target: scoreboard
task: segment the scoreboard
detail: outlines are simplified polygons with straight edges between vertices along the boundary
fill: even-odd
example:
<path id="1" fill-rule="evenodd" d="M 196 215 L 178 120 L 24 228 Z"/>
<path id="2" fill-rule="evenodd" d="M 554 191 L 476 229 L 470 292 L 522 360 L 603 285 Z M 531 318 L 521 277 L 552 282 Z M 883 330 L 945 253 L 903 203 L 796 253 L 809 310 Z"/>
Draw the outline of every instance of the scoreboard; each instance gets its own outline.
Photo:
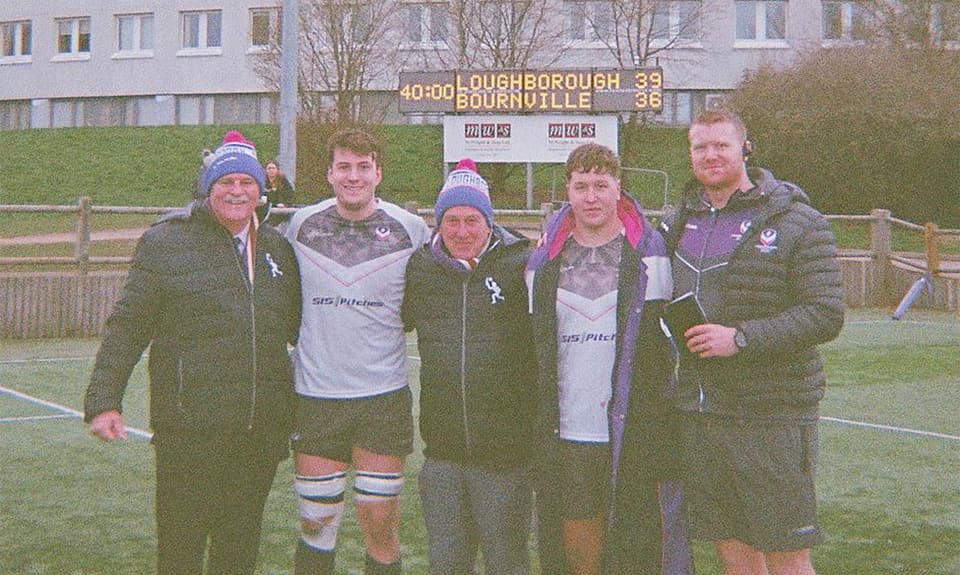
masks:
<path id="1" fill-rule="evenodd" d="M 399 111 L 403 113 L 546 113 L 551 112 L 574 113 L 639 111 L 661 112 L 663 105 L 663 73 L 660 67 L 629 69 L 573 69 L 545 71 L 515 70 L 400 72 Z"/>

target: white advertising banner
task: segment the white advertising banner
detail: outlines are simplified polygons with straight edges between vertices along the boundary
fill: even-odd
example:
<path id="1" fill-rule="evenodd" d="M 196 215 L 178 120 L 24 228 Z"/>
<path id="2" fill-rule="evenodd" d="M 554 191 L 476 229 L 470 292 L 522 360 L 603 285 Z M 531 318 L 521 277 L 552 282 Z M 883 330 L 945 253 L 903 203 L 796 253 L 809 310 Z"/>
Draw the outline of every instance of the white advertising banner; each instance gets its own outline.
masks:
<path id="1" fill-rule="evenodd" d="M 618 153 L 618 118 L 614 116 L 511 116 L 490 115 L 459 116 L 445 115 L 443 120 L 444 130 L 444 162 L 454 163 L 464 158 L 470 158 L 476 162 L 493 163 L 564 163 L 573 149 L 584 143 L 599 143 Z"/>

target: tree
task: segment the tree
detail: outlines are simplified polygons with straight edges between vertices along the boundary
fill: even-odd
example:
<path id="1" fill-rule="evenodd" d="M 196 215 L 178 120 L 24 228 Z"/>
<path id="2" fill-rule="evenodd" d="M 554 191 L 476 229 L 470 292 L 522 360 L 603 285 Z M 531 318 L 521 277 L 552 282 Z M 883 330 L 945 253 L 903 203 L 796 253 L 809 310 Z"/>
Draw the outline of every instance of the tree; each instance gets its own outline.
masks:
<path id="1" fill-rule="evenodd" d="M 438 68 L 455 69 L 522 69 L 535 66 L 546 67 L 555 64 L 565 53 L 562 30 L 551 12 L 553 4 L 547 0 L 450 0 L 446 14 L 449 24 L 445 41 L 433 54 Z"/>
<path id="2" fill-rule="evenodd" d="M 595 10 L 583 10 L 587 22 L 594 31 L 596 40 L 602 43 L 622 68 L 650 65 L 658 55 L 700 40 L 702 31 L 709 28 L 709 21 L 717 12 L 711 0 L 609 0 L 609 2 L 586 2 L 582 4 L 598 4 Z"/>
<path id="3" fill-rule="evenodd" d="M 543 69 L 555 65 L 566 52 L 562 23 L 553 13 L 557 4 L 551 0 L 450 0 L 442 27 L 445 38 L 433 51 L 420 51 L 419 56 L 405 63 L 406 67 L 419 67 L 423 69 L 497 70 Z M 507 181 L 519 164 L 492 164 L 479 169 L 495 189 L 505 189 Z M 439 16 L 435 13 L 431 17 L 432 24 Z"/>
<path id="4" fill-rule="evenodd" d="M 395 24 L 399 3 L 393 0 L 306 0 L 301 2 L 299 32 L 300 61 L 298 79 L 301 111 L 305 119 L 349 123 L 358 122 L 365 95 L 376 81 L 392 74 L 399 43 Z M 255 71 L 267 85 L 279 89 L 280 47 L 278 42 L 271 42 L 267 51 L 255 63 Z M 374 121 L 378 118 L 367 115 L 365 121 Z"/>
<path id="5" fill-rule="evenodd" d="M 836 213 L 865 213 L 874 208 L 890 208 L 897 216 L 919 222 L 933 221 L 945 225 L 960 223 L 960 188 L 960 114 L 960 54 L 948 51 L 930 51 L 865 45 L 816 51 L 786 70 L 762 69 L 748 75 L 732 97 L 732 105 L 743 115 L 757 149 L 752 159 L 772 169 L 779 177 L 797 182 L 810 194 L 815 205 L 823 210 Z"/>

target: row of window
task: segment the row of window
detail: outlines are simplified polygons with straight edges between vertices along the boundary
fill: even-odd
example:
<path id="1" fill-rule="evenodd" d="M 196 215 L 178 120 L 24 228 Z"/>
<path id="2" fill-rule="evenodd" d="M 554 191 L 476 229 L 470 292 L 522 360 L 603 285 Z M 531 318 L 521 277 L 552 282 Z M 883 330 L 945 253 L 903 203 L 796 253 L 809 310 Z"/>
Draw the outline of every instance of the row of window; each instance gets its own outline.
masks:
<path id="1" fill-rule="evenodd" d="M 735 40 L 741 43 L 786 40 L 786 34 L 788 1 L 780 0 L 735 0 Z M 657 2 L 653 5 L 648 36 L 654 43 L 670 41 L 691 44 L 701 39 L 702 0 L 674 0 L 667 2 Z M 872 7 L 856 0 L 822 0 L 822 41 L 852 41 L 867 40 L 878 22 Z M 605 42 L 614 39 L 614 4 L 608 0 L 567 0 L 568 39 L 586 42 Z M 929 18 L 928 26 L 931 33 L 940 42 L 960 42 L 960 3 L 947 1 L 931 3 L 925 18 Z"/>
<path id="2" fill-rule="evenodd" d="M 180 13 L 181 35 L 180 47 L 186 50 L 216 48 L 221 47 L 222 29 L 222 10 L 208 10 L 204 11 L 186 11 Z M 152 52 L 154 45 L 154 15 L 150 13 L 135 14 L 119 14 L 115 16 L 116 28 L 116 39 L 115 50 L 120 54 L 140 54 Z M 91 48 L 91 17 L 73 17 L 55 19 L 57 56 L 78 56 L 89 55 Z M 33 32 L 31 20 L 0 21 L 0 58 L 27 58 L 32 55 Z M 252 47 L 266 46 L 279 38 L 279 8 L 257 8 L 250 11 L 250 35 Z"/>
<path id="3" fill-rule="evenodd" d="M 822 36 L 824 40 L 832 41 L 843 40 L 865 40 L 869 38 L 872 30 L 877 24 L 878 16 L 870 5 L 860 2 L 832 0 L 824 0 L 822 4 Z M 906 28 L 910 30 L 910 19 L 919 17 L 927 20 L 924 25 L 911 26 L 920 34 L 925 28 L 936 41 L 944 43 L 954 43 L 960 41 L 960 2 L 932 2 L 928 6 L 905 13 L 902 17 L 908 21 Z"/>
<path id="4" fill-rule="evenodd" d="M 617 20 L 622 27 L 627 15 L 614 12 L 628 10 L 633 6 L 609 0 L 563 0 L 565 20 L 564 33 L 569 42 L 583 44 L 610 44 L 617 35 Z M 700 41 L 703 25 L 703 0 L 662 0 L 653 3 L 648 17 L 642 14 L 648 36 L 654 45 L 670 42 L 694 46 Z M 787 0 L 735 0 L 735 40 L 741 44 L 785 41 L 787 32 Z M 446 2 L 436 1 L 427 3 L 402 3 L 401 14 L 404 25 L 404 40 L 407 45 L 431 47 L 444 46 L 449 35 L 449 6 Z M 828 41 L 866 40 L 874 17 L 870 7 L 857 0 L 822 0 L 822 39 Z M 960 6 L 955 1 L 931 4 L 930 27 L 940 41 L 960 41 Z M 341 11 L 342 29 L 362 34 L 364 21 L 369 19 L 362 6 L 346 6 Z M 494 2 L 483 6 L 494 12 L 503 9 Z M 497 14 L 492 14 L 484 20 L 496 24 Z"/>
<path id="5" fill-rule="evenodd" d="M 702 25 L 702 0 L 673 0 L 654 4 L 649 20 L 649 37 L 654 43 L 673 41 L 692 45 L 700 40 Z M 785 41 L 787 22 L 787 0 L 736 0 L 735 39 L 739 42 Z M 610 0 L 564 0 L 567 40 L 576 43 L 605 43 L 615 38 L 615 4 Z M 437 47 L 445 44 L 449 34 L 449 6 L 446 2 L 412 3 L 403 2 L 401 9 L 405 42 L 409 45 Z M 822 0 L 822 38 L 829 41 L 866 39 L 871 16 L 870 10 L 854 0 Z M 221 46 L 222 28 L 222 10 L 181 11 L 180 47 L 185 50 L 217 49 Z M 154 45 L 154 15 L 150 13 L 116 15 L 116 51 L 120 54 L 150 54 Z M 62 57 L 89 55 L 91 48 L 91 17 L 56 19 L 56 52 Z M 30 20 L 0 22 L 0 59 L 28 59 L 32 52 L 32 24 Z M 263 48 L 280 41 L 280 10 L 276 8 L 255 8 L 250 10 L 249 33 L 251 48 Z M 960 7 L 955 3 L 938 4 L 932 24 L 943 41 L 960 41 Z M 348 4 L 342 17 L 348 20 L 363 19 L 360 10 L 350 10 Z"/>
<path id="6" fill-rule="evenodd" d="M 614 12 L 625 7 L 609 0 L 564 0 L 565 25 L 564 30 L 567 41 L 584 44 L 604 44 L 615 40 L 618 16 Z M 653 43 L 680 42 L 688 45 L 697 43 L 701 38 L 701 22 L 702 0 L 673 0 L 653 3 L 649 17 L 648 37 Z M 736 0 L 736 40 L 745 41 L 784 40 L 786 36 L 786 0 Z M 444 43 L 448 33 L 449 7 L 444 3 L 405 5 L 405 39 L 409 44 Z"/>

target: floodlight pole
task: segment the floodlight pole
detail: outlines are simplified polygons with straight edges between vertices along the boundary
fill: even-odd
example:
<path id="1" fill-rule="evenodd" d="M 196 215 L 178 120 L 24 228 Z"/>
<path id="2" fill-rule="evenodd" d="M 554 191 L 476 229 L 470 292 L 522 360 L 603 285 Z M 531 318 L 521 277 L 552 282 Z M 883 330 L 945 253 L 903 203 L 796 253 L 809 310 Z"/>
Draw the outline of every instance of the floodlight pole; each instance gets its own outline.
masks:
<path id="1" fill-rule="evenodd" d="M 294 187 L 296 183 L 296 143 L 298 96 L 298 45 L 299 17 L 298 0 L 283 0 L 282 7 L 281 72 L 279 114 L 279 144 L 278 159 L 281 169 Z"/>

